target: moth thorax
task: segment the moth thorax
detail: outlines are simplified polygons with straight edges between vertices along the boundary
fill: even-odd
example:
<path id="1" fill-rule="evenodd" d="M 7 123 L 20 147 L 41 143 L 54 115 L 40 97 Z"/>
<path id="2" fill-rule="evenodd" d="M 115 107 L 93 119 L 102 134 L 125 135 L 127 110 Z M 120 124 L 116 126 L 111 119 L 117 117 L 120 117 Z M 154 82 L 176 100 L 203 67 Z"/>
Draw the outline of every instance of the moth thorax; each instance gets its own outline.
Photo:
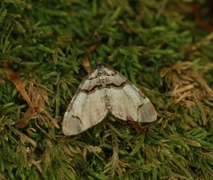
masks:
<path id="1" fill-rule="evenodd" d="M 103 75 L 99 76 L 99 78 L 100 82 L 103 87 L 106 87 L 107 83 L 107 79 L 105 75 Z"/>

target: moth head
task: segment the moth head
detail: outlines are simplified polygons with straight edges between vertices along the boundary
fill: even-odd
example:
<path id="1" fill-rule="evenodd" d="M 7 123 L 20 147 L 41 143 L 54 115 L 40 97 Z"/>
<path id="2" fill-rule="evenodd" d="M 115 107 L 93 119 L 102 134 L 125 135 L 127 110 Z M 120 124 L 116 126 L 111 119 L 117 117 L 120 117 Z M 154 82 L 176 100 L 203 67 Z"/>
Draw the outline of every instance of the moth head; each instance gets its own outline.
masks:
<path id="1" fill-rule="evenodd" d="M 106 68 L 102 62 L 97 62 L 96 66 L 95 70 L 96 69 L 99 76 L 104 75 L 105 74 L 105 70 Z"/>
<path id="2" fill-rule="evenodd" d="M 110 76 L 117 74 L 115 73 L 117 72 L 106 64 L 102 62 L 101 63 L 100 61 L 96 63 L 96 67 L 95 70 L 97 70 L 98 75 L 101 76 L 105 75 Z"/>
<path id="3" fill-rule="evenodd" d="M 99 61 L 96 63 L 96 68 L 94 69 L 103 69 L 104 67 L 104 63 L 103 63 Z"/>

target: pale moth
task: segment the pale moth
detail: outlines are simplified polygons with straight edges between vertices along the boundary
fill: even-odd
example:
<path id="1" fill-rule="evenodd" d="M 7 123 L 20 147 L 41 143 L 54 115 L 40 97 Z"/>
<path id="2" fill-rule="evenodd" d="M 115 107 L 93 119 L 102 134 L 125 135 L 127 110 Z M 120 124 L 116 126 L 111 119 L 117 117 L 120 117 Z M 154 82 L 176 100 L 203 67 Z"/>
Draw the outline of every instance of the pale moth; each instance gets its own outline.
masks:
<path id="1" fill-rule="evenodd" d="M 146 123 L 155 121 L 157 118 L 157 113 L 153 105 L 147 97 L 135 86 L 125 77 L 121 74 L 102 62 L 98 62 L 93 72 L 89 74 L 81 83 L 79 87 L 77 92 L 72 99 L 66 111 L 63 119 L 62 128 L 63 133 L 68 136 L 78 134 L 94 126 L 103 120 L 109 112 L 110 113 L 120 119 L 127 121 L 129 120 L 137 122 L 141 122 Z"/>

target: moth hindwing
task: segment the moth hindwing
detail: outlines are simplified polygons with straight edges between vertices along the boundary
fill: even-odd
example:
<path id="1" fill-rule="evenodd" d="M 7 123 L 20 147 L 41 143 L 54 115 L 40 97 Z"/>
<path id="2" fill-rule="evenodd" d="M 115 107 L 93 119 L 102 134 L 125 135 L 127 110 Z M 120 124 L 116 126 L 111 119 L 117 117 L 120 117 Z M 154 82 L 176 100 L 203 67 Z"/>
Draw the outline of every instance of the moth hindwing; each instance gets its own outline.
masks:
<path id="1" fill-rule="evenodd" d="M 99 62 L 93 72 L 86 77 L 81 83 L 77 92 L 72 99 L 63 118 L 62 128 L 64 135 L 75 135 L 80 133 L 92 127 L 100 122 L 105 118 L 108 113 L 110 113 L 116 117 L 125 121 L 129 120 L 137 122 L 154 122 L 157 118 L 157 113 L 153 105 L 147 97 L 135 86 L 130 82 L 123 75 L 111 68 L 107 65 L 103 63 Z"/>

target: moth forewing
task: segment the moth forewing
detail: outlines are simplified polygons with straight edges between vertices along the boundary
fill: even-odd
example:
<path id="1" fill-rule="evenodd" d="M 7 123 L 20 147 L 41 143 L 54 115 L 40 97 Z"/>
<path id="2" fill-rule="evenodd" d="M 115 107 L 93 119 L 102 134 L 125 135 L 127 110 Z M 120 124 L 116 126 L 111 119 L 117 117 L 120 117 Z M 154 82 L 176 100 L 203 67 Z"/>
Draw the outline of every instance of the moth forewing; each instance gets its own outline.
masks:
<path id="1" fill-rule="evenodd" d="M 111 107 L 110 112 L 115 116 L 119 118 L 124 120 L 128 120 L 128 116 L 129 118 L 130 116 L 132 121 L 143 122 L 145 122 L 143 123 L 155 121 L 157 119 L 157 115 L 156 111 L 154 107 L 150 101 L 143 93 L 139 91 L 139 89 L 132 84 L 127 84 L 121 89 L 120 89 L 119 93 L 116 93 L 117 90 L 112 89 L 108 90 L 108 94 L 110 94 L 110 105 Z"/>
<path id="2" fill-rule="evenodd" d="M 157 120 L 157 113 L 154 107 L 148 98 L 135 86 L 127 80 L 127 78 L 108 66 L 104 64 L 99 62 L 96 66 L 95 70 L 84 79 L 81 83 L 77 92 L 70 103 L 66 112 L 65 113 L 62 126 L 63 133 L 66 135 L 74 135 L 82 132 L 92 127 L 104 119 L 109 112 L 115 116 L 123 120 L 130 120 L 140 122 L 151 122 Z"/>
<path id="3" fill-rule="evenodd" d="M 66 112 L 65 113 L 62 126 L 63 133 L 66 135 L 73 135 L 78 134 L 88 129 L 88 128 L 92 127 L 104 119 L 108 112 L 108 110 L 106 107 L 106 105 L 103 100 L 103 96 L 102 92 L 88 94 L 80 91 L 79 93 L 75 95 L 75 96 L 71 102 Z"/>

